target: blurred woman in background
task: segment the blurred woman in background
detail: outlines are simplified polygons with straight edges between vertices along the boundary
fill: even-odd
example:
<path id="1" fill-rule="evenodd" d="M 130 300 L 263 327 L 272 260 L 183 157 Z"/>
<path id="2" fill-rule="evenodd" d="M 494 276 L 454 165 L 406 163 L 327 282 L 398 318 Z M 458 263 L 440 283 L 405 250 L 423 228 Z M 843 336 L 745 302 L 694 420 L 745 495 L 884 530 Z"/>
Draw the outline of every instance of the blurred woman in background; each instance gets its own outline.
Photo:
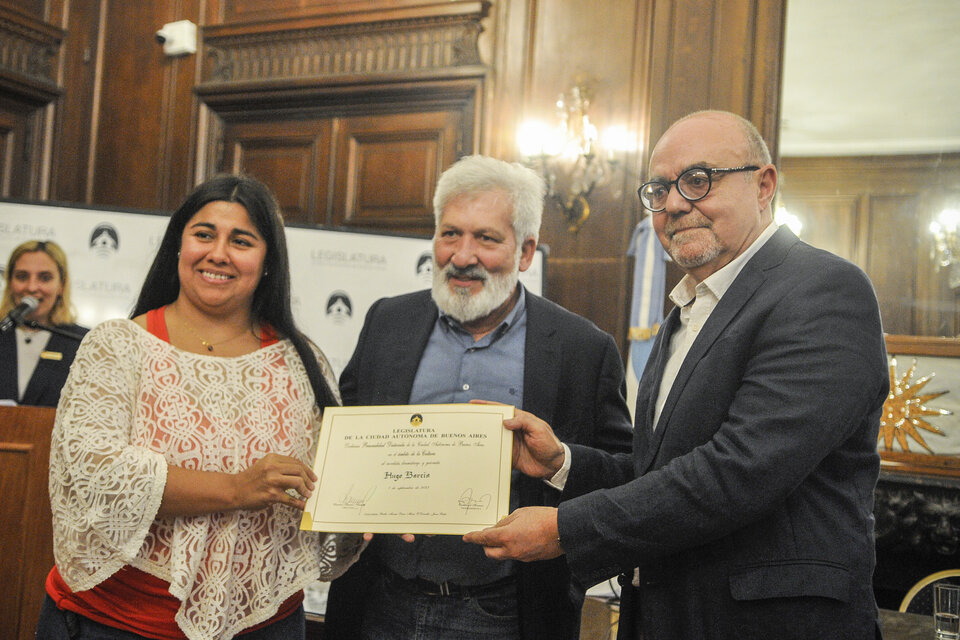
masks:
<path id="1" fill-rule="evenodd" d="M 80 343 L 80 339 L 88 330 L 74 323 L 75 317 L 70 301 L 70 287 L 66 256 L 61 247 L 52 241 L 28 241 L 17 246 L 10 255 L 5 272 L 5 287 L 0 305 L 0 318 L 5 318 L 28 296 L 37 302 L 36 309 L 24 317 L 26 321 L 40 325 L 57 327 L 77 336 L 76 338 L 20 324 L 0 334 L 0 399 L 20 404 L 56 407 L 64 384 Z"/>

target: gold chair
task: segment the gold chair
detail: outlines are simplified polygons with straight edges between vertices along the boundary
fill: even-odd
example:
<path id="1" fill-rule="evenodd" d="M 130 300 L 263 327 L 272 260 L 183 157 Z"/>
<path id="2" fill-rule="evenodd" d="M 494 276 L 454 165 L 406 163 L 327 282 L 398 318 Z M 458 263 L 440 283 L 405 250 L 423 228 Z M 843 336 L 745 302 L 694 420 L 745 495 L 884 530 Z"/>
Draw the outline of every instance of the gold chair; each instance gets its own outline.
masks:
<path id="1" fill-rule="evenodd" d="M 933 587 L 938 582 L 944 581 L 955 584 L 960 584 L 960 569 L 951 569 L 934 573 L 925 577 L 912 586 L 903 599 L 898 611 L 928 615 L 933 615 Z"/>

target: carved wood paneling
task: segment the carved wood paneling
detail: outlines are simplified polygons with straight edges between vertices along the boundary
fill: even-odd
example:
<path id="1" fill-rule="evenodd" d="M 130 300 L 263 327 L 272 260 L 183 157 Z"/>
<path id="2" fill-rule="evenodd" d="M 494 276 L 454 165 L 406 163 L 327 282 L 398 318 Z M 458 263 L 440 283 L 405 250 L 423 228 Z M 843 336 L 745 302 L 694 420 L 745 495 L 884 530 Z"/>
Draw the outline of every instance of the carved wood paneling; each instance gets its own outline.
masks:
<path id="1" fill-rule="evenodd" d="M 481 64 L 477 42 L 488 2 L 458 2 L 442 3 L 365 3 L 327 7 L 302 18 L 205 27 L 205 61 L 198 92 L 201 97 L 206 145 L 199 145 L 201 166 L 220 167 L 220 159 L 209 151 L 224 145 L 224 167 L 242 166 L 263 176 L 275 176 L 279 197 L 290 219 L 317 223 L 430 233 L 432 229 L 431 193 L 438 174 L 461 154 L 475 151 L 479 134 L 480 102 L 486 70 Z M 323 144 L 303 138 L 321 121 L 328 128 L 329 148 L 316 152 Z M 278 136 L 270 143 L 260 136 L 251 147 L 250 128 L 273 128 Z M 226 4 L 227 14 L 241 6 Z M 238 165 L 240 151 L 245 159 Z"/>
<path id="2" fill-rule="evenodd" d="M 42 102 L 47 102 L 59 93 L 57 82 L 57 58 L 64 35 L 64 31 L 25 14 L 13 11 L 0 4 L 0 82 Z"/>
<path id="3" fill-rule="evenodd" d="M 17 135 L 17 119 L 13 114 L 0 111 L 0 196 L 9 198 L 14 171 L 19 171 L 20 163 L 15 161 L 16 156 L 15 152 Z"/>
<path id="4" fill-rule="evenodd" d="M 203 96 L 212 103 L 205 107 L 205 141 L 198 146 L 204 154 L 199 161 L 209 172 L 242 168 L 262 178 L 275 190 L 290 221 L 352 226 L 394 231 L 432 233 L 432 190 L 439 173 L 463 154 L 473 153 L 476 146 L 476 106 L 482 85 L 480 78 L 463 80 L 370 88 L 360 104 L 356 96 L 346 97 L 338 92 L 324 93 L 322 89 L 290 90 L 281 98 L 261 103 L 245 94 L 212 94 Z"/>
<path id="5" fill-rule="evenodd" d="M 435 0 L 272 0 L 268 3 L 258 0 L 219 0 L 221 6 L 222 23 L 246 22 L 290 18 L 314 18 L 325 15 L 340 15 L 360 14 L 367 16 L 365 21 L 375 21 L 385 14 L 395 14 L 398 9 L 411 8 L 421 13 L 428 5 L 451 4 L 451 0 L 442 3 Z"/>
<path id="6" fill-rule="evenodd" d="M 97 131 L 93 125 L 98 101 L 98 67 L 103 51 L 100 45 L 104 29 L 101 24 L 106 3 L 96 2 L 73 2 L 69 5 L 67 32 L 63 44 L 63 95 L 57 106 L 57 117 L 54 139 L 58 150 L 69 150 L 68 153 L 59 152 L 52 154 L 50 199 L 67 202 L 88 202 L 92 187 L 91 181 L 94 176 L 91 160 Z"/>
<path id="7" fill-rule="evenodd" d="M 549 298 L 564 307 L 573 310 L 591 320 L 603 330 L 615 336 L 620 328 L 620 317 L 610 312 L 611 308 L 619 308 L 630 300 L 620 292 L 614 292 L 611 283 L 623 281 L 623 260 L 615 257 L 610 258 L 578 259 L 553 258 L 548 260 L 548 274 L 547 294 Z M 618 296 L 615 299 L 607 296 Z"/>
<path id="8" fill-rule="evenodd" d="M 225 22 L 232 22 L 256 20 L 280 16 L 289 17 L 293 14 L 307 14 L 311 11 L 331 6 L 356 3 L 343 2 L 343 0 L 271 0 L 268 8 L 262 0 L 223 0 L 223 13 Z"/>
<path id="9" fill-rule="evenodd" d="M 803 238 L 809 243 L 852 261 L 856 260 L 859 228 L 857 221 L 859 206 L 859 198 L 854 195 L 805 195 L 791 198 L 790 211 L 804 220 Z"/>
<path id="10" fill-rule="evenodd" d="M 233 172 L 244 172 L 253 175 L 268 185 L 275 192 L 287 222 L 322 224 L 328 223 L 326 217 L 331 145 L 331 119 L 307 119 L 292 121 L 270 122 L 245 122 L 226 125 L 224 132 L 224 169 Z"/>
<path id="11" fill-rule="evenodd" d="M 460 147 L 461 115 L 455 112 L 440 111 L 423 113 L 375 116 L 341 119 L 338 137 L 333 224 L 431 234 L 433 227 L 432 199 L 436 182 L 441 172 L 456 160 Z"/>
<path id="12" fill-rule="evenodd" d="M 884 330 L 889 333 L 917 333 L 917 312 L 927 304 L 914 305 L 922 296 L 916 285 L 916 277 L 920 270 L 932 267 L 929 258 L 929 248 L 925 246 L 926 252 L 921 251 L 922 235 L 926 228 L 917 228 L 918 216 L 916 194 L 874 195 L 864 199 L 864 207 L 868 213 L 867 240 L 864 268 L 877 290 Z"/>
<path id="13" fill-rule="evenodd" d="M 827 158 L 783 158 L 780 163 L 783 177 L 780 193 L 784 206 L 804 224 L 801 238 L 853 261 L 868 273 L 878 294 L 884 327 L 888 333 L 914 335 L 957 335 L 960 331 L 957 295 L 949 289 L 946 270 L 938 272 L 930 254 L 929 224 L 943 207 L 960 202 L 960 153 L 924 156 L 883 156 Z"/>
<path id="14" fill-rule="evenodd" d="M 649 43 L 648 2 L 605 2 L 602 11 L 586 9 L 585 5 L 571 2 L 541 2 L 532 0 L 498 5 L 498 17 L 506 31 L 498 37 L 497 54 L 511 73 L 498 79 L 502 96 L 490 118 L 495 128 L 493 143 L 503 149 L 504 157 L 519 160 L 515 134 L 521 121 L 532 118 L 552 125 L 556 123 L 556 100 L 575 84 L 582 83 L 593 96 L 588 116 L 600 131 L 615 124 L 634 131 L 640 140 L 644 126 L 640 95 L 646 85 L 648 69 L 638 69 Z M 640 210 L 636 206 L 636 168 L 643 151 L 618 155 L 619 167 L 608 182 L 595 188 L 589 196 L 590 216 L 577 233 L 571 233 L 558 205 L 549 199 L 543 214 L 540 242 L 549 247 L 546 293 L 551 299 L 596 323 L 614 336 L 623 349 L 629 311 L 628 260 L 625 253 Z M 568 175 L 560 172 L 558 185 L 569 185 Z"/>
<path id="15" fill-rule="evenodd" d="M 91 199 L 96 203 L 120 206 L 174 209 L 190 185 L 192 174 L 191 136 L 194 132 L 193 84 L 196 62 L 193 57 L 166 57 L 154 37 L 155 31 L 164 24 L 175 19 L 195 18 L 199 0 L 179 0 L 175 2 L 140 2 L 134 12 L 125 2 L 109 2 L 104 20 L 106 32 L 103 36 L 103 71 L 97 100 L 96 133 Z"/>
<path id="16" fill-rule="evenodd" d="M 480 66 L 481 62 L 477 42 L 487 2 L 451 2 L 447 4 L 400 9 L 380 14 L 337 14 L 256 25 L 207 27 L 204 31 L 206 57 L 202 77 L 203 83 L 275 83 L 286 80 L 320 79 L 326 85 L 339 78 L 444 75 L 455 69 Z"/>
<path id="17" fill-rule="evenodd" d="M 779 127 L 779 108 L 781 56 L 786 12 L 784 0 L 717 0 L 707 3 L 697 0 L 675 0 L 671 2 L 654 3 L 652 61 L 649 78 L 654 89 L 650 114 L 650 143 L 654 143 L 672 122 L 692 111 L 703 109 L 722 109 L 735 112 L 751 120 L 758 128 L 776 156 Z"/>
<path id="18" fill-rule="evenodd" d="M 46 5 L 49 0 L 0 0 L 0 7 L 8 7 L 20 13 L 28 16 L 37 20 L 43 20 Z"/>
<path id="19" fill-rule="evenodd" d="M 9 197 L 38 198 L 46 196 L 52 143 L 46 123 L 53 114 L 53 103 L 61 93 L 61 87 L 57 83 L 59 53 L 65 31 L 40 21 L 18 7 L 16 11 L 0 4 L 0 111 L 4 114 L 1 126 L 5 131 L 4 153 L 0 161 L 2 165 L 0 194 Z"/>
<path id="20" fill-rule="evenodd" d="M 38 196 L 39 178 L 42 168 L 42 160 L 41 156 L 43 140 L 42 120 L 44 109 L 30 104 L 0 98 L 0 136 L 3 140 L 0 158 L 0 194 L 4 197 L 29 198 Z"/>

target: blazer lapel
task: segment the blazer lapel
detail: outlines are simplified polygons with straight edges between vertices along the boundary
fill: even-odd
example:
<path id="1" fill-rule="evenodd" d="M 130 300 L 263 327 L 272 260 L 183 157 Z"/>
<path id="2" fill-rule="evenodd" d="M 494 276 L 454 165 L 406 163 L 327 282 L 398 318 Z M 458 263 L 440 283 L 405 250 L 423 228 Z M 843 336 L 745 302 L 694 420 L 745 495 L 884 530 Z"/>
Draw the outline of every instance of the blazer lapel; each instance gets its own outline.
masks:
<path id="1" fill-rule="evenodd" d="M 0 398 L 18 400 L 18 374 L 16 352 L 16 346 L 15 331 L 12 329 L 0 335 L 0 380 Z"/>
<path id="2" fill-rule="evenodd" d="M 557 401 L 561 360 L 561 348 L 556 328 L 544 318 L 545 312 L 542 300 L 526 291 L 526 302 L 527 324 L 524 354 L 523 399 L 522 409 L 535 415 L 552 425 Z"/>
<path id="3" fill-rule="evenodd" d="M 766 270 L 782 262 L 788 249 L 799 240 L 785 227 L 781 227 L 746 264 L 704 324 L 683 362 L 667 397 L 645 459 L 642 470 L 646 471 L 653 462 L 657 451 L 670 427 L 670 418 L 673 410 L 683 394 L 683 390 L 698 362 L 702 359 L 733 319 L 757 291 L 766 278 Z M 661 380 L 662 368 L 656 379 Z"/>
<path id="4" fill-rule="evenodd" d="M 394 326 L 373 344 L 380 344 L 384 356 L 377 358 L 376 382 L 370 386 L 362 385 L 361 388 L 368 388 L 370 394 L 375 394 L 375 400 L 371 398 L 373 404 L 405 404 L 409 402 L 412 387 L 420 361 L 438 316 L 438 309 L 426 291 L 422 304 L 409 305 L 402 314 L 397 314 L 388 320 Z"/>
<path id="5" fill-rule="evenodd" d="M 670 351 L 670 341 L 673 333 L 679 326 L 679 308 L 675 307 L 667 316 L 658 333 L 656 346 L 639 382 L 637 402 L 635 413 L 634 450 L 637 455 L 637 472 L 641 473 L 648 467 L 659 444 L 659 438 L 654 427 L 657 399 L 661 382 Z"/>
<path id="6" fill-rule="evenodd" d="M 60 354 L 61 360 L 52 360 L 41 357 L 38 362 L 31 378 L 24 392 L 22 404 L 41 404 L 45 402 L 51 402 L 60 392 L 50 387 L 54 384 L 59 384 L 64 374 L 56 375 L 56 369 L 64 366 L 63 361 L 74 354 L 78 343 L 71 344 L 70 339 L 53 333 L 43 351 L 47 353 Z"/>

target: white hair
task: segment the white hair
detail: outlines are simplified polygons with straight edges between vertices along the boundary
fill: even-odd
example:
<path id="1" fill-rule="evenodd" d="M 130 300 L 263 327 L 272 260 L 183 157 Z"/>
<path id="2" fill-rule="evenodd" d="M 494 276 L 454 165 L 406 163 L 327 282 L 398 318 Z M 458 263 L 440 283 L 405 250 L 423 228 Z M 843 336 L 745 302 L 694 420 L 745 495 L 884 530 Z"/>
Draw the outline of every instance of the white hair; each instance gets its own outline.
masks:
<path id="1" fill-rule="evenodd" d="M 433 202 L 436 226 L 439 226 L 443 210 L 453 198 L 463 195 L 475 195 L 490 191 L 505 191 L 512 206 L 512 223 L 518 247 L 528 238 L 538 241 L 546 188 L 544 180 L 534 171 L 518 163 L 510 163 L 487 156 L 473 155 L 463 157 L 445 171 L 438 180 Z"/>

